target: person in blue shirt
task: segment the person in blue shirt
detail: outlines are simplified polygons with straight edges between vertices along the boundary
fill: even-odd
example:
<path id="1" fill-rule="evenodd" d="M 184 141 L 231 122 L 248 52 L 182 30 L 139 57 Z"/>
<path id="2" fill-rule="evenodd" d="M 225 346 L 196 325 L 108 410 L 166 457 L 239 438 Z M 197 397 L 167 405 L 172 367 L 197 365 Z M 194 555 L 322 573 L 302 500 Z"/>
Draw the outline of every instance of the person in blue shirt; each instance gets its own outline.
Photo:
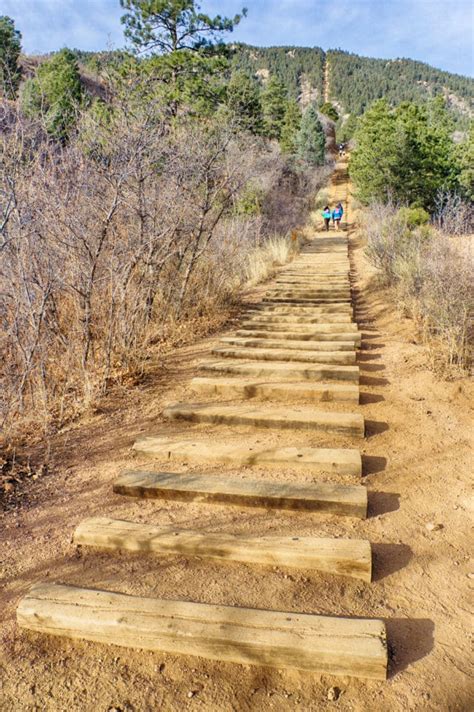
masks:
<path id="1" fill-rule="evenodd" d="M 340 223 L 344 212 L 343 207 L 341 203 L 338 203 L 337 205 L 332 212 L 332 218 L 335 225 L 336 230 L 339 230 Z"/>
<path id="2" fill-rule="evenodd" d="M 323 209 L 321 213 L 324 220 L 325 226 L 326 231 L 329 231 L 329 227 L 332 213 L 330 208 L 327 204 Z"/>

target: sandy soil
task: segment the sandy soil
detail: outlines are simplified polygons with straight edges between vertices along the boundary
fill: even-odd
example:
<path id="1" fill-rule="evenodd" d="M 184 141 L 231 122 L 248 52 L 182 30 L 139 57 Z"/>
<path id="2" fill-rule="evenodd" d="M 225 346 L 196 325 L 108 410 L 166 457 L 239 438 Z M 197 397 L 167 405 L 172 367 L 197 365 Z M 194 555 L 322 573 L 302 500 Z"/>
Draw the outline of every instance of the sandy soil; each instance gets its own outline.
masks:
<path id="1" fill-rule="evenodd" d="M 359 409 L 367 420 L 367 438 L 359 445 L 364 455 L 364 481 L 369 490 L 370 516 L 365 522 L 314 515 L 154 501 L 131 501 L 112 494 L 111 483 L 120 469 L 145 462 L 129 450 L 136 436 L 143 433 L 193 433 L 274 443 L 356 445 L 354 441 L 287 431 L 283 433 L 164 423 L 160 412 L 168 402 L 194 399 L 187 385 L 200 358 L 207 356 L 217 337 L 175 351 L 164 363 L 151 364 L 148 378 L 136 388 L 115 393 L 96 413 L 60 433 L 54 443 L 50 470 L 7 494 L 1 522 L 2 546 L 0 558 L 2 626 L 0 648 L 0 709 L 7 711 L 168 711 L 327 710 L 366 712 L 420 710 L 447 712 L 466 712 L 470 707 L 472 665 L 469 660 L 469 595 L 474 579 L 474 566 L 469 560 L 469 528 L 474 504 L 468 488 L 468 474 L 472 469 L 472 381 L 442 382 L 427 369 L 427 356 L 409 320 L 403 319 L 374 285 L 373 275 L 363 256 L 363 237 L 350 226 L 357 319 L 364 334 L 360 357 L 362 394 Z M 191 657 L 164 655 L 52 638 L 19 631 L 14 618 L 17 601 L 33 583 L 43 579 L 142 595 L 281 610 L 383 618 L 387 626 L 390 655 L 389 677 L 385 683 L 219 663 Z M 213 531 L 364 537 L 373 543 L 376 576 L 371 584 L 302 571 L 174 557 L 157 558 L 76 550 L 70 542 L 73 529 L 82 518 L 100 514 Z M 260 474 L 283 479 L 313 479 L 293 472 L 244 469 L 233 473 L 241 478 Z M 342 166 L 336 173 L 331 198 L 346 197 L 347 180 Z M 339 699 L 330 702 L 327 689 L 338 687 Z M 205 468 L 217 474 L 225 468 Z M 179 464 L 175 471 L 191 469 Z"/>

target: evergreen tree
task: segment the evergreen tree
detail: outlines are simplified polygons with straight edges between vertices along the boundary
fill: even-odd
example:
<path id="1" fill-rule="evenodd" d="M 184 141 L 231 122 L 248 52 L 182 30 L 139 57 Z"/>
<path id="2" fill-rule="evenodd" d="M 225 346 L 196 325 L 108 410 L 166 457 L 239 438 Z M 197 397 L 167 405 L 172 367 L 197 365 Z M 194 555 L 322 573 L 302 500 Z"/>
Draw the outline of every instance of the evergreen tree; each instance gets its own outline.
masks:
<path id="1" fill-rule="evenodd" d="M 356 148 L 352 153 L 349 168 L 350 174 L 356 185 L 358 198 L 365 204 L 374 199 L 387 199 L 391 197 L 395 188 L 394 181 L 394 170 L 397 148 L 395 126 L 395 118 L 386 100 L 382 99 L 375 102 L 366 112 L 359 121 L 358 127 L 355 134 Z"/>
<path id="2" fill-rule="evenodd" d="M 66 138 L 76 119 L 77 109 L 82 100 L 83 94 L 77 62 L 73 53 L 67 49 L 63 49 L 51 58 L 40 65 L 34 78 L 28 80 L 24 86 L 21 99 L 24 113 L 28 116 L 37 118 L 41 117 L 48 132 L 54 137 L 62 140 Z"/>
<path id="3" fill-rule="evenodd" d="M 301 125 L 301 111 L 298 103 L 294 100 L 288 100 L 281 132 L 280 145 L 282 152 L 288 154 L 294 154 L 296 150 L 296 138 Z"/>
<path id="4" fill-rule="evenodd" d="M 21 77 L 21 71 L 18 62 L 19 56 L 21 52 L 21 33 L 15 29 L 14 22 L 9 16 L 0 16 L 0 91 L 2 95 L 10 99 L 14 99 L 17 93 Z"/>
<path id="5" fill-rule="evenodd" d="M 470 200 L 474 201 L 474 121 L 471 121 L 470 129 L 466 141 L 462 142 L 458 147 L 458 160 L 460 168 L 459 182 L 462 193 Z"/>
<path id="6" fill-rule="evenodd" d="M 342 142 L 346 143 L 352 139 L 357 129 L 358 120 L 355 114 L 350 114 L 346 120 L 340 126 L 337 131 L 337 141 L 338 143 Z"/>
<path id="7" fill-rule="evenodd" d="M 351 158 L 350 173 L 356 184 L 359 199 L 366 203 L 374 199 L 386 199 L 390 197 L 399 202 L 420 206 L 429 210 L 433 208 L 438 190 L 455 190 L 457 185 L 459 169 L 452 137 L 452 123 L 441 98 L 423 106 L 405 102 L 396 110 L 391 110 L 385 100 L 376 101 L 360 120 L 355 136 L 357 146 Z"/>
<path id="8" fill-rule="evenodd" d="M 257 134 L 261 133 L 263 128 L 263 115 L 260 97 L 260 91 L 257 82 L 242 71 L 233 72 L 227 88 L 227 106 L 236 125 L 241 129 L 250 131 Z"/>
<path id="9" fill-rule="evenodd" d="M 452 138 L 452 126 L 451 121 L 444 107 L 444 101 L 441 97 L 428 106 L 421 106 L 405 102 L 395 111 L 396 127 L 396 146 L 394 172 L 395 195 L 400 202 L 419 204 L 428 209 L 433 208 L 438 190 L 452 190 L 456 188 L 458 168 Z"/>
<path id="10" fill-rule="evenodd" d="M 225 56 L 227 51 L 222 44 L 216 44 L 223 33 L 232 31 L 246 13 L 245 9 L 232 19 L 220 16 L 212 17 L 201 12 L 196 0 L 120 0 L 122 7 L 127 11 L 121 19 L 127 37 L 138 53 L 146 53 L 154 55 L 149 68 L 154 79 L 159 81 L 161 91 L 172 115 L 176 115 L 180 105 L 192 106 L 198 114 L 208 114 L 215 110 L 222 97 L 222 84 L 219 78 L 226 66 Z"/>
<path id="11" fill-rule="evenodd" d="M 325 158 L 325 134 L 316 109 L 314 105 L 310 105 L 303 115 L 300 128 L 296 138 L 297 156 L 308 163 L 314 165 L 323 165 Z"/>
<path id="12" fill-rule="evenodd" d="M 262 102 L 264 121 L 264 127 L 265 135 L 269 138 L 278 140 L 281 134 L 286 107 L 287 99 L 287 93 L 283 82 L 274 75 L 269 81 L 262 94 Z"/>
<path id="13" fill-rule="evenodd" d="M 160 54 L 167 54 L 184 50 L 196 51 L 213 45 L 223 32 L 232 32 L 234 28 L 246 14 L 246 8 L 231 19 L 219 15 L 212 17 L 201 12 L 199 6 L 195 0 L 120 0 L 121 7 L 128 11 L 120 20 L 125 27 L 125 36 L 131 41 L 138 51 L 154 51 Z"/>
<path id="14" fill-rule="evenodd" d="M 334 105 L 330 102 L 324 102 L 320 108 L 320 112 L 326 116 L 330 119 L 335 122 L 339 120 L 339 115 Z"/>

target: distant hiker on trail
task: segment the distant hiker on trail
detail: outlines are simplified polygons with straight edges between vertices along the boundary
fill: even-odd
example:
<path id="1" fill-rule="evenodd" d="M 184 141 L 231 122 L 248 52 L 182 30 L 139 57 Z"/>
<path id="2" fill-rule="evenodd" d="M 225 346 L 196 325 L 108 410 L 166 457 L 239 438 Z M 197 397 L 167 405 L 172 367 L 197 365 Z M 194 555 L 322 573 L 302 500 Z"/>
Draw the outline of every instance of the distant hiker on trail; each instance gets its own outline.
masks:
<path id="1" fill-rule="evenodd" d="M 321 213 L 324 220 L 325 226 L 326 231 L 329 231 L 329 227 L 332 213 L 330 208 L 328 205 L 323 208 L 322 213 Z"/>
<path id="2" fill-rule="evenodd" d="M 336 230 L 338 231 L 343 214 L 344 213 L 342 204 L 339 202 L 332 212 L 332 218 L 335 225 Z"/>
<path id="3" fill-rule="evenodd" d="M 341 143 L 339 146 L 339 156 L 341 157 L 345 156 L 345 143 Z"/>

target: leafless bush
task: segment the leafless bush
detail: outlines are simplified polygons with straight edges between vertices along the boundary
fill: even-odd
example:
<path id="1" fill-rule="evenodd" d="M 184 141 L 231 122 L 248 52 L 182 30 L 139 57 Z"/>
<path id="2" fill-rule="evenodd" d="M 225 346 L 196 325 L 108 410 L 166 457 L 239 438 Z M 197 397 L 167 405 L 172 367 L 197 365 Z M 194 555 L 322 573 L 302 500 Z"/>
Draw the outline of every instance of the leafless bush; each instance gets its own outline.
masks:
<path id="1" fill-rule="evenodd" d="M 423 329 L 429 337 L 428 341 L 432 346 L 431 350 L 433 367 L 449 375 L 469 371 L 473 364 L 474 326 L 474 258 L 472 246 L 466 245 L 464 249 L 442 233 L 438 232 L 434 236 L 423 258 L 423 279 L 420 295 L 419 306 Z"/>
<path id="2" fill-rule="evenodd" d="M 111 113 L 89 110 L 80 120 L 78 131 L 65 146 L 52 143 L 38 125 L 5 111 L 0 147 L 0 313 L 3 327 L 0 339 L 0 421 L 5 434 L 26 421 L 45 432 L 77 414 L 123 374 L 140 370 L 150 344 L 166 340 L 175 328 L 182 335 L 185 323 L 212 321 L 233 301 L 247 279 L 248 255 L 262 248 L 279 226 L 286 245 L 288 230 L 304 219 L 304 199 L 294 207 L 294 193 L 305 180 L 309 192 L 312 182 L 299 176 L 292 187 L 284 162 L 260 140 L 238 135 L 219 121 L 199 122 L 183 119 L 173 128 L 164 118 L 158 100 L 135 102 L 132 97 L 113 97 Z M 266 198 L 260 214 L 240 215 L 236 207 L 244 187 L 258 180 L 265 197 L 275 189 L 280 199 Z M 269 261 L 276 259 L 271 249 L 267 251 Z"/>
<path id="3" fill-rule="evenodd" d="M 448 234 L 455 236 L 474 233 L 474 205 L 470 202 L 463 199 L 459 194 L 444 191 L 440 191 L 437 196 L 433 222 L 439 229 Z"/>
<path id="4" fill-rule="evenodd" d="M 398 307 L 415 318 L 430 350 L 432 365 L 446 376 L 470 371 L 473 361 L 474 331 L 473 327 L 474 293 L 474 263 L 472 246 L 467 239 L 462 243 L 443 232 L 426 225 L 409 229 L 405 214 L 392 205 L 375 204 L 367 212 L 365 226 L 368 240 L 366 253 L 369 259 L 381 272 L 383 283 L 392 287 Z"/>

